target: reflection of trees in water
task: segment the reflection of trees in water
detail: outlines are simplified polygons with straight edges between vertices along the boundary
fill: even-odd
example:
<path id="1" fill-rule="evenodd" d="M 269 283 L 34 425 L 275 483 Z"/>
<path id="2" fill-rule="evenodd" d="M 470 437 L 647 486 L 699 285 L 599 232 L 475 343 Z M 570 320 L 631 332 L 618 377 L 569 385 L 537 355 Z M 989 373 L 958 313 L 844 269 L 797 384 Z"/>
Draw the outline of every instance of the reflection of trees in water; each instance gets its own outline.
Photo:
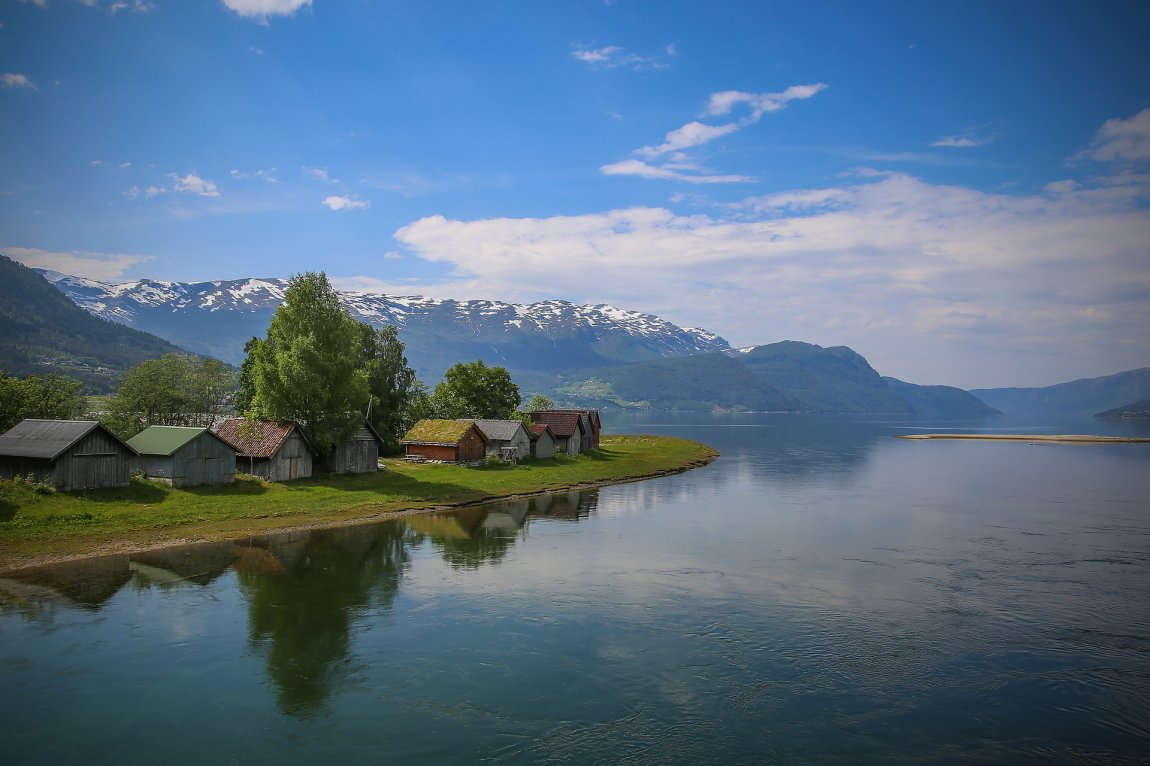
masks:
<path id="1" fill-rule="evenodd" d="M 285 713 L 305 718 L 319 709 L 326 700 L 348 654 L 352 619 L 366 608 L 388 609 L 395 598 L 405 565 L 410 541 L 403 525 L 392 521 L 379 524 L 319 530 L 292 535 L 263 538 L 237 544 L 237 568 L 240 586 L 248 598 L 250 617 L 249 633 L 252 644 L 266 650 L 268 672 L 277 689 L 279 708 Z"/>

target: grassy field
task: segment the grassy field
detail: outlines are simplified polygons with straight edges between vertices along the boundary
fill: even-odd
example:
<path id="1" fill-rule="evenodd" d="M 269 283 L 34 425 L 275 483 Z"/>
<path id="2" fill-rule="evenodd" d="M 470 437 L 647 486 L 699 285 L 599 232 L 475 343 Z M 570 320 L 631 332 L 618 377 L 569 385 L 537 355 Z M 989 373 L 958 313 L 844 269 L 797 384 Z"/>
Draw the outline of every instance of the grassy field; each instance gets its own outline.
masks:
<path id="1" fill-rule="evenodd" d="M 252 477 L 239 477 L 233 485 L 179 489 L 137 478 L 128 488 L 56 494 L 22 482 L 0 481 L 0 571 L 44 559 L 183 541 L 225 539 L 274 528 L 354 521 L 397 512 L 468 504 L 496 498 L 648 477 L 700 465 L 718 456 L 711 448 L 693 441 L 659 436 L 604 436 L 600 450 L 575 456 L 479 468 L 434 464 L 408 464 L 398 459 L 383 460 L 385 469 L 375 474 L 318 477 L 287 483 L 268 483 Z"/>

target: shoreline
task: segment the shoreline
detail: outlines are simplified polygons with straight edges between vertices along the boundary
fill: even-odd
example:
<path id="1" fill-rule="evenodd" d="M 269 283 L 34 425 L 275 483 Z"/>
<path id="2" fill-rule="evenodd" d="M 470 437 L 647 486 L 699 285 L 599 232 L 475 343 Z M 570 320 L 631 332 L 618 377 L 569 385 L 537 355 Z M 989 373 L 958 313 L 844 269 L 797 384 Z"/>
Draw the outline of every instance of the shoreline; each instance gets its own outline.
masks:
<path id="1" fill-rule="evenodd" d="M 1074 444 L 1139 443 L 1150 443 L 1150 438 L 1115 436 L 1069 434 L 1061 435 L 1003 434 L 960 434 L 933 433 L 929 434 L 898 434 L 895 438 L 918 440 L 971 440 L 994 441 L 1017 441 Z"/>
<path id="2" fill-rule="evenodd" d="M 366 508 L 352 509 L 352 515 L 338 516 L 332 514 L 307 521 L 287 521 L 284 525 L 266 524 L 268 517 L 233 520 L 235 528 L 196 532 L 186 535 L 166 535 L 161 531 L 152 536 L 144 528 L 101 543 L 88 544 L 79 541 L 76 549 L 56 553 L 12 554 L 0 553 L 0 577 L 55 564 L 107 556 L 128 555 L 172 547 L 231 540 L 238 541 L 257 535 L 276 535 L 318 529 L 351 526 L 381 522 L 429 513 L 439 513 L 499 502 L 638 482 L 683 473 L 708 465 L 721 455 L 709 447 L 704 456 L 673 467 L 637 474 L 586 481 L 531 491 L 518 491 L 459 501 L 373 512 Z"/>

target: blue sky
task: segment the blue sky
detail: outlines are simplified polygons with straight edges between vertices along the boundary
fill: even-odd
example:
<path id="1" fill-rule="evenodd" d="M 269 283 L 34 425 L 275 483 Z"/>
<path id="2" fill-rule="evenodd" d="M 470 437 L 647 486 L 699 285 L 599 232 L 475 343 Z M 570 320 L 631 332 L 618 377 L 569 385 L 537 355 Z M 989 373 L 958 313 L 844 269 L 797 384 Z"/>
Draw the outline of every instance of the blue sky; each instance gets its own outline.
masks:
<path id="1" fill-rule="evenodd" d="M 113 282 L 141 278 L 199 281 L 325 270 L 337 286 L 397 294 L 526 302 L 550 297 L 651 312 L 682 325 L 708 328 L 740 346 L 790 339 L 855 348 L 883 373 L 915 382 L 964 386 L 1042 385 L 1150 365 L 1150 4 L 1142 2 L 544 2 L 374 2 L 367 0 L 0 0 L 0 251 L 31 265 Z"/>

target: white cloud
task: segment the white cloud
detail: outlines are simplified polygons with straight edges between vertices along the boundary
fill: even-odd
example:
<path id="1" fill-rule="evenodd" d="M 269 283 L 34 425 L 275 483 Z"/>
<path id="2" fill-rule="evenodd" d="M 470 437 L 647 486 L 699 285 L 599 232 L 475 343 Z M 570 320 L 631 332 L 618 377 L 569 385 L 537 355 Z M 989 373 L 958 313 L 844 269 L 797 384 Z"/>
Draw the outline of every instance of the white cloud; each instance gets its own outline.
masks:
<path id="1" fill-rule="evenodd" d="M 69 275 L 104 281 L 111 281 L 121 278 L 130 267 L 153 260 L 150 256 L 79 251 L 57 252 L 35 248 L 15 247 L 8 247 L 0 250 L 4 254 L 30 267 L 56 271 Z"/>
<path id="2" fill-rule="evenodd" d="M 574 58 L 595 68 L 606 69 L 621 67 L 637 70 L 662 69 L 670 66 L 670 61 L 678 54 L 674 45 L 666 45 L 662 55 L 645 56 L 629 52 L 620 46 L 612 45 L 596 48 L 585 46 L 577 46 L 572 54 Z"/>
<path id="3" fill-rule="evenodd" d="M 1140 164 L 1150 161 L 1150 107 L 1125 120 L 1116 118 L 1107 121 L 1097 132 L 1090 148 L 1081 155 L 1103 162 L 1124 162 Z"/>
<path id="4" fill-rule="evenodd" d="M 209 180 L 201 178 L 195 172 L 190 172 L 182 177 L 175 173 L 166 174 L 173 182 L 171 190 L 175 192 L 191 193 L 195 195 L 213 198 L 219 198 L 220 194 L 215 183 Z"/>
<path id="5" fill-rule="evenodd" d="M 0 78 L 0 83 L 4 88 L 15 89 L 21 89 L 40 90 L 26 75 L 19 73 L 4 73 Z"/>
<path id="6" fill-rule="evenodd" d="M 601 166 L 601 172 L 610 175 L 636 175 L 641 177 L 705 183 L 743 182 L 754 179 L 739 174 L 720 174 L 684 171 L 697 170 L 685 152 L 731 134 L 760 120 L 764 114 L 781 109 L 792 101 L 810 98 L 826 88 L 824 83 L 790 86 L 782 93 L 750 93 L 738 91 L 725 91 L 712 94 L 702 116 L 724 116 L 745 105 L 750 113 L 735 121 L 713 125 L 694 120 L 666 133 L 663 143 L 638 149 L 633 153 L 648 160 L 656 160 L 670 154 L 671 159 L 658 166 L 636 160 L 623 161 Z"/>
<path id="7" fill-rule="evenodd" d="M 757 180 L 751 177 L 736 175 L 706 174 L 687 173 L 672 166 L 665 165 L 661 167 L 650 165 L 642 161 L 633 159 L 605 165 L 599 169 L 606 175 L 632 175 L 644 178 L 670 180 L 675 180 L 698 184 L 752 182 Z"/>
<path id="8" fill-rule="evenodd" d="M 300 169 L 304 176 L 316 180 L 328 183 L 338 183 L 338 180 L 331 177 L 326 167 L 316 167 L 304 166 Z"/>
<path id="9" fill-rule="evenodd" d="M 1095 359 L 1100 374 L 1150 363 L 1150 264 L 1144 254 L 1150 235 L 1150 215 L 1131 200 L 1147 194 L 1148 188 L 1059 186 L 1059 195 L 1007 196 L 929 183 L 904 174 L 884 174 L 842 185 L 753 198 L 728 217 L 684 216 L 662 208 L 633 208 L 580 216 L 462 221 L 432 215 L 401 228 L 395 237 L 421 259 L 450 265 L 450 280 L 427 289 L 459 296 L 530 300 L 561 294 L 573 300 L 608 302 L 655 313 L 684 325 L 708 327 L 740 345 L 789 338 L 852 346 L 880 361 L 903 358 L 905 366 L 879 370 L 914 380 L 975 386 L 1008 384 L 981 367 L 987 359 L 1013 362 L 1078 353 Z M 915 362 L 905 362 L 904 350 L 911 346 L 929 349 Z"/>
<path id="10" fill-rule="evenodd" d="M 350 196 L 339 196 L 333 195 L 325 198 L 321 204 L 328 206 L 333 211 L 364 209 L 370 208 L 370 201 L 356 199 L 354 195 Z"/>
<path id="11" fill-rule="evenodd" d="M 225 7 L 241 16 L 265 19 L 274 15 L 292 15 L 302 7 L 310 6 L 312 0 L 222 0 Z"/>

